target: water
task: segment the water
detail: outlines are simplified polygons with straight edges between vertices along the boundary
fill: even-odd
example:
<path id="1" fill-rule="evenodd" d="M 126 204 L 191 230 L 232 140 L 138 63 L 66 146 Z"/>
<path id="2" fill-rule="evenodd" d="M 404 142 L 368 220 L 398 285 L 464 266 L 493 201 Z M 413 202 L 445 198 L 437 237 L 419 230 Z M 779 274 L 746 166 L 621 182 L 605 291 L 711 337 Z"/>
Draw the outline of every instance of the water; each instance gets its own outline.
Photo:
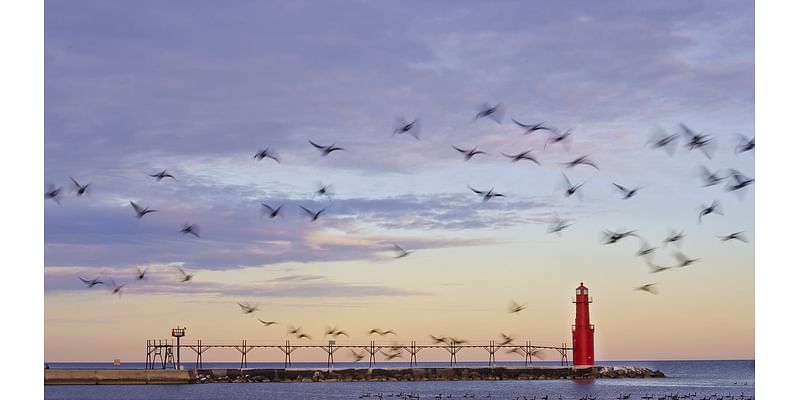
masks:
<path id="1" fill-rule="evenodd" d="M 357 399 L 368 392 L 374 400 L 379 393 L 386 399 L 396 399 L 401 392 L 417 394 L 420 399 L 433 399 L 441 393 L 445 399 L 450 394 L 452 399 L 475 398 L 507 399 L 540 398 L 546 394 L 551 399 L 577 399 L 587 396 L 603 399 L 615 399 L 622 394 L 631 394 L 631 399 L 639 399 L 643 396 L 653 394 L 655 399 L 666 394 L 696 394 L 695 400 L 715 394 L 719 396 L 730 395 L 736 399 L 742 396 L 754 396 L 755 361 L 650 361 L 604 362 L 600 365 L 634 365 L 660 370 L 666 374 L 667 378 L 637 379 L 603 379 L 584 381 L 457 381 L 387 382 L 250 383 L 177 385 L 63 386 L 44 386 L 45 399 L 60 400 L 128 399 L 133 400 L 166 399 L 173 400 L 256 400 L 282 399 L 289 400 L 312 399 Z M 108 363 L 50 363 L 50 368 L 110 368 Z M 205 368 L 239 368 L 239 363 L 205 363 Z M 283 364 L 271 363 L 249 363 L 250 368 L 274 368 Z M 323 363 L 294 363 L 297 368 L 325 368 Z M 407 363 L 382 363 L 384 367 L 405 368 Z M 420 366 L 447 366 L 446 363 L 420 363 Z M 459 363 L 459 366 L 485 366 L 485 363 Z M 130 363 L 122 366 L 129 368 L 143 367 L 145 364 Z M 498 364 L 521 367 L 521 363 L 508 362 Z M 342 363 L 340 367 L 349 367 L 348 363 Z"/>

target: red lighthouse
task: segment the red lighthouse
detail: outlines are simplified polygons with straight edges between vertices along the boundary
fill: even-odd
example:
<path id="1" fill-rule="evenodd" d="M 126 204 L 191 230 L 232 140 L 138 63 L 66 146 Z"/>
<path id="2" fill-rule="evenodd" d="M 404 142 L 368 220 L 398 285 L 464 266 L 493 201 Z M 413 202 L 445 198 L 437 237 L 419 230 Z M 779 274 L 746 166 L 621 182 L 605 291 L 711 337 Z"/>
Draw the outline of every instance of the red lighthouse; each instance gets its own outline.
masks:
<path id="1" fill-rule="evenodd" d="M 576 316 L 575 323 L 572 327 L 573 349 L 573 364 L 576 366 L 589 366 L 594 365 L 594 325 L 590 324 L 589 311 L 589 305 L 592 301 L 588 294 L 588 288 L 581 282 L 580 286 L 576 288 L 576 296 L 573 302 L 576 304 Z"/>

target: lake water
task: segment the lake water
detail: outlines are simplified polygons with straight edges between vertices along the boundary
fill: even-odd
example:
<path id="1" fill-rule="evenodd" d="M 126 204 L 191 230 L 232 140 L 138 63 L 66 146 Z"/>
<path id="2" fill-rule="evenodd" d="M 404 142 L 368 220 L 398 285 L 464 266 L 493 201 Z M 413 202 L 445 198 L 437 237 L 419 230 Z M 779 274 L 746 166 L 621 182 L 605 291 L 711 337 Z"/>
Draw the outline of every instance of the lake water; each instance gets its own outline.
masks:
<path id="1" fill-rule="evenodd" d="M 441 394 L 443 398 L 461 399 L 465 398 L 486 399 L 534 399 L 547 395 L 551 399 L 579 399 L 586 396 L 602 399 L 616 399 L 623 394 L 631 394 L 631 399 L 638 399 L 647 395 L 654 395 L 653 399 L 670 394 L 697 394 L 696 400 L 706 396 L 732 396 L 736 399 L 755 395 L 755 360 L 740 361 L 632 361 L 602 362 L 597 365 L 634 365 L 659 370 L 666 374 L 667 378 L 637 379 L 601 379 L 585 381 L 556 380 L 552 381 L 437 381 L 415 382 L 348 382 L 196 384 L 192 385 L 44 386 L 45 399 L 62 400 L 128 399 L 133 400 L 157 399 L 174 400 L 255 400 L 284 399 L 289 400 L 312 399 L 378 399 L 379 394 L 385 399 L 397 399 L 400 393 L 413 393 L 421 399 L 434 399 Z M 111 368 L 110 364 L 84 363 L 50 363 L 50 368 Z M 205 363 L 203 368 L 238 368 L 240 363 Z M 325 369 L 325 363 L 295 363 L 293 367 L 305 369 L 317 368 Z M 283 367 L 282 363 L 249 363 L 249 368 L 270 368 Z M 408 363 L 380 363 L 381 367 L 406 368 Z M 421 363 L 420 367 L 446 367 L 447 363 Z M 144 363 L 127 363 L 123 368 L 144 368 Z M 486 363 L 460 363 L 459 367 L 485 366 Z M 340 363 L 337 367 L 363 367 L 363 364 Z M 498 362 L 498 366 L 522 366 L 522 363 Z M 559 365 L 545 362 L 536 365 Z"/>

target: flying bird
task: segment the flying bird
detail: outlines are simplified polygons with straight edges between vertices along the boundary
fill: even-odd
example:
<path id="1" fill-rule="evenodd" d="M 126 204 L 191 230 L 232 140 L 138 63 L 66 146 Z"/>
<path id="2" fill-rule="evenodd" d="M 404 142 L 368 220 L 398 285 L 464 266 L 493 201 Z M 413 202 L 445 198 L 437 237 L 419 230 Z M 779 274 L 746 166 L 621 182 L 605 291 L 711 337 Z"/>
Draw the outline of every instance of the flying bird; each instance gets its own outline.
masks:
<path id="1" fill-rule="evenodd" d="M 755 145 L 755 141 L 754 137 L 752 138 L 748 138 L 740 134 L 738 135 L 740 139 L 738 144 L 736 146 L 735 150 L 737 154 L 742 153 L 749 151 L 754 151 Z"/>
<path id="2" fill-rule="evenodd" d="M 708 159 L 711 159 L 712 143 L 712 137 L 708 134 L 698 134 L 693 131 L 684 124 L 680 124 L 680 127 L 684 135 L 688 141 L 685 145 L 690 151 L 696 149 L 700 150 Z"/>
<path id="3" fill-rule="evenodd" d="M 730 177 L 736 182 L 724 187 L 728 191 L 736 191 L 744 188 L 754 183 L 754 179 L 748 177 L 744 175 L 740 172 L 730 168 Z"/>
<path id="4" fill-rule="evenodd" d="M 409 122 L 402 118 L 399 118 L 396 125 L 397 126 L 393 132 L 393 136 L 395 135 L 408 134 L 412 135 L 415 139 L 420 140 L 420 129 L 421 131 L 420 123 L 418 119 L 414 119 L 413 121 Z"/>
<path id="5" fill-rule="evenodd" d="M 579 157 L 569 162 L 563 164 L 567 168 L 572 168 L 582 164 L 585 165 L 593 167 L 599 171 L 599 167 L 593 162 L 595 161 L 590 160 L 588 155 L 584 155 L 584 156 Z"/>
<path id="6" fill-rule="evenodd" d="M 447 342 L 447 337 L 438 337 L 433 335 L 429 335 L 429 336 L 435 344 L 446 344 Z"/>
<path id="7" fill-rule="evenodd" d="M 156 178 L 156 181 L 160 181 L 165 178 L 170 178 L 174 180 L 176 180 L 176 179 L 173 175 L 169 174 L 166 170 L 163 170 L 155 174 L 147 174 L 150 176 Z"/>
<path id="8" fill-rule="evenodd" d="M 679 138 L 679 134 L 667 134 L 663 132 L 660 128 L 651 138 L 645 145 L 649 145 L 653 149 L 664 149 L 670 156 L 674 154 L 675 148 L 677 144 L 677 139 Z"/>
<path id="9" fill-rule="evenodd" d="M 91 183 L 88 183 L 84 185 L 82 185 L 75 180 L 74 178 L 70 177 L 70 179 L 73 183 L 75 187 L 75 191 L 79 197 L 86 193 Z"/>
<path id="10" fill-rule="evenodd" d="M 628 199 L 629 199 L 635 195 L 641 188 L 641 187 L 630 189 L 615 183 L 612 184 L 621 192 L 623 196 L 623 200 Z"/>
<path id="11" fill-rule="evenodd" d="M 555 134 L 548 138 L 545 143 L 543 150 L 546 150 L 546 148 L 549 144 L 554 143 L 552 144 L 559 143 L 563 143 L 565 148 L 569 149 L 569 142 L 573 133 L 572 134 L 572 129 L 568 129 L 560 134 Z"/>
<path id="12" fill-rule="evenodd" d="M 529 154 L 534 150 L 529 150 L 513 155 L 508 154 L 500 152 L 502 155 L 508 158 L 513 162 L 517 162 L 521 160 L 528 160 L 533 162 L 541 166 L 541 164 L 534 156 Z"/>
<path id="13" fill-rule="evenodd" d="M 301 205 L 300 204 L 300 208 L 306 212 L 310 217 L 312 222 L 316 221 L 327 208 L 324 208 L 318 211 L 314 212 L 308 209 Z"/>
<path id="14" fill-rule="evenodd" d="M 273 321 L 265 321 L 259 318 L 258 320 L 266 327 L 277 324 L 279 322 Z"/>
<path id="15" fill-rule="evenodd" d="M 149 209 L 149 207 L 142 208 L 138 205 L 132 201 L 129 201 L 130 205 L 132 206 L 136 213 L 136 218 L 140 219 L 145 215 L 149 213 L 156 212 L 160 211 L 159 210 Z"/>
<path id="16" fill-rule="evenodd" d="M 562 171 L 562 176 L 563 176 L 566 184 L 565 195 L 566 197 L 570 197 L 578 191 L 584 184 L 585 183 L 582 183 L 577 185 L 573 185 L 565 174 Z"/>
<path id="17" fill-rule="evenodd" d="M 648 261 L 647 264 L 650 268 L 650 273 L 657 273 L 665 271 L 672 269 L 672 267 L 665 267 L 654 264 Z"/>
<path id="18" fill-rule="evenodd" d="M 381 336 L 384 336 L 390 334 L 396 336 L 397 336 L 395 332 L 392 330 L 388 330 L 382 331 L 382 330 L 378 328 L 374 328 L 367 333 L 370 335 L 377 334 Z"/>
<path id="19" fill-rule="evenodd" d="M 528 134 L 533 133 L 539 130 L 544 130 L 552 132 L 554 130 L 544 125 L 544 122 L 535 124 L 524 124 L 512 118 L 512 121 L 520 127 L 524 129 L 524 134 Z"/>
<path id="20" fill-rule="evenodd" d="M 62 193 L 62 189 L 61 187 L 57 187 L 57 188 L 51 184 L 52 185 L 49 185 L 48 189 L 45 194 L 46 199 L 51 199 L 55 201 L 56 203 L 60 205 L 60 197 Z"/>
<path id="21" fill-rule="evenodd" d="M 656 248 L 654 247 L 650 247 L 646 240 L 640 238 L 641 245 L 640 248 L 635 255 L 638 256 L 643 256 L 649 258 L 647 259 L 652 258 L 654 252 L 655 252 Z"/>
<path id="22" fill-rule="evenodd" d="M 362 359 L 366 357 L 366 355 L 362 352 L 359 353 L 352 349 L 349 349 L 353 357 L 354 361 L 354 362 L 358 362 L 362 360 Z"/>
<path id="23" fill-rule="evenodd" d="M 448 338 L 451 344 L 455 345 L 459 345 L 468 343 L 468 341 L 464 339 L 459 339 L 454 337 L 450 337 Z"/>
<path id="24" fill-rule="evenodd" d="M 312 340 L 312 337 L 309 335 L 304 333 L 300 333 L 302 334 L 296 335 L 297 339 L 307 339 Z"/>
<path id="25" fill-rule="evenodd" d="M 681 231 L 682 232 L 676 232 L 674 229 L 667 237 L 663 242 L 665 247 L 672 243 L 673 244 L 680 247 L 680 244 L 683 238 L 685 238 L 685 234 Z"/>
<path id="26" fill-rule="evenodd" d="M 642 291 L 650 293 L 655 295 L 657 292 L 656 283 L 651 283 L 633 289 L 636 291 Z"/>
<path id="27" fill-rule="evenodd" d="M 402 352 L 400 351 L 395 351 L 388 353 L 387 353 L 382 350 L 379 351 L 385 356 L 387 361 L 397 358 L 401 358 L 402 356 Z"/>
<path id="28" fill-rule="evenodd" d="M 137 280 L 144 280 L 146 276 L 146 273 L 149 267 L 145 267 L 144 269 L 141 269 L 137 267 Z"/>
<path id="29" fill-rule="evenodd" d="M 262 210 L 262 217 L 265 215 L 269 215 L 270 218 L 274 218 L 278 216 L 283 206 L 283 204 L 282 204 L 276 208 L 274 208 L 264 203 L 261 203 L 262 207 L 261 212 Z"/>
<path id="30" fill-rule="evenodd" d="M 327 146 L 320 145 L 314 142 L 309 139 L 308 142 L 313 146 L 319 150 L 320 150 L 322 157 L 326 156 L 335 151 L 344 150 L 346 150 L 345 149 L 341 147 L 337 147 L 335 143 L 331 145 Z"/>
<path id="31" fill-rule="evenodd" d="M 462 149 L 451 144 L 452 147 L 457 151 L 463 154 L 464 156 L 465 161 L 471 160 L 470 159 L 474 156 L 480 154 L 486 154 L 484 151 L 478 150 L 476 145 L 473 149 Z"/>
<path id="32" fill-rule="evenodd" d="M 573 224 L 566 223 L 567 221 L 556 216 L 551 223 L 548 228 L 548 233 L 555 233 L 560 236 L 561 232 Z"/>
<path id="33" fill-rule="evenodd" d="M 497 345 L 502 346 L 512 344 L 515 339 L 511 336 L 507 335 L 506 334 L 501 332 L 500 334 L 503 340 Z"/>
<path id="34" fill-rule="evenodd" d="M 706 206 L 705 205 L 701 206 L 698 219 L 698 224 L 702 222 L 702 217 L 709 214 L 714 213 L 721 215 L 723 215 L 721 209 L 721 205 L 715 199 L 710 205 Z"/>
<path id="35" fill-rule="evenodd" d="M 707 187 L 716 185 L 722 182 L 726 177 L 720 175 L 719 171 L 713 173 L 705 167 L 701 166 L 700 169 L 700 175 L 703 180 L 703 186 Z"/>
<path id="36" fill-rule="evenodd" d="M 508 308 L 508 312 L 514 314 L 516 314 L 522 311 L 527 308 L 527 305 L 521 305 L 512 300 Z"/>
<path id="37" fill-rule="evenodd" d="M 691 259 L 687 257 L 687 256 L 680 252 L 676 252 L 675 251 L 674 256 L 678 261 L 678 265 L 675 267 L 680 268 L 688 266 L 698 261 L 700 261 L 700 259 Z"/>
<path id="38" fill-rule="evenodd" d="M 118 285 L 113 279 L 109 279 L 111 283 L 111 294 L 118 294 L 121 298 L 123 287 L 127 285 L 125 284 Z"/>
<path id="39" fill-rule="evenodd" d="M 323 196 L 327 197 L 330 202 L 333 190 L 333 189 L 332 185 L 328 184 L 329 185 L 323 185 L 322 183 L 318 183 L 318 188 L 315 192 L 313 197 L 322 196 Z"/>
<path id="40" fill-rule="evenodd" d="M 302 331 L 302 327 L 297 327 L 289 326 L 287 330 L 288 333 L 292 335 L 296 335 L 300 333 Z"/>
<path id="41" fill-rule="evenodd" d="M 731 234 L 723 236 L 719 236 L 722 241 L 738 240 L 745 243 L 748 243 L 747 239 L 743 236 L 743 231 L 732 233 Z"/>
<path id="42" fill-rule="evenodd" d="M 280 163 L 280 159 L 278 157 L 274 152 L 270 151 L 270 147 L 266 147 L 268 148 L 262 150 L 260 149 L 257 151 L 253 158 L 259 160 L 263 160 L 264 158 L 268 158 L 272 159 L 278 163 Z"/>
<path id="43" fill-rule="evenodd" d="M 335 327 L 332 328 L 328 327 L 326 329 L 325 336 L 333 336 L 331 337 L 336 338 L 339 336 L 345 336 L 349 338 L 349 334 L 342 330 L 339 330 Z"/>
<path id="44" fill-rule="evenodd" d="M 487 104 L 482 104 L 479 108 L 479 112 L 475 115 L 474 120 L 487 117 L 492 119 L 499 124 L 502 124 L 502 120 L 504 115 L 504 107 L 501 102 L 492 107 Z"/>
<path id="45" fill-rule="evenodd" d="M 91 288 L 97 285 L 104 285 L 105 283 L 98 278 L 96 278 L 89 280 L 79 277 L 79 278 L 83 283 L 87 285 L 88 288 Z"/>
<path id="46" fill-rule="evenodd" d="M 494 197 L 505 197 L 503 194 L 494 192 L 494 188 L 493 188 L 488 191 L 482 191 L 475 189 L 468 185 L 469 189 L 470 189 L 475 193 L 480 195 L 483 196 L 483 201 L 485 202 L 489 200 Z"/>
<path id="47" fill-rule="evenodd" d="M 397 244 L 393 242 L 393 249 L 396 253 L 395 258 L 402 258 L 407 256 L 411 254 L 412 252 L 413 251 L 408 251 L 404 249 Z"/>
<path id="48" fill-rule="evenodd" d="M 636 231 L 614 232 L 615 231 L 604 230 L 603 234 L 605 239 L 604 240 L 604 244 L 612 244 L 616 243 L 620 240 L 625 238 L 629 236 L 634 236 L 639 237 L 635 232 Z"/>
<path id="49" fill-rule="evenodd" d="M 258 310 L 258 306 L 256 305 L 252 305 L 246 302 L 242 303 L 237 303 L 241 309 L 244 314 L 251 314 Z"/>
<path id="50" fill-rule="evenodd" d="M 199 238 L 199 236 L 197 232 L 199 229 L 199 227 L 193 224 L 190 224 L 186 223 L 186 225 L 185 223 L 180 231 L 181 233 L 194 235 L 195 237 Z"/>
<path id="51" fill-rule="evenodd" d="M 191 280 L 193 276 L 193 274 L 188 273 L 184 271 L 181 267 L 177 266 L 176 267 L 177 269 L 181 275 L 182 276 L 180 282 L 187 282 Z"/>

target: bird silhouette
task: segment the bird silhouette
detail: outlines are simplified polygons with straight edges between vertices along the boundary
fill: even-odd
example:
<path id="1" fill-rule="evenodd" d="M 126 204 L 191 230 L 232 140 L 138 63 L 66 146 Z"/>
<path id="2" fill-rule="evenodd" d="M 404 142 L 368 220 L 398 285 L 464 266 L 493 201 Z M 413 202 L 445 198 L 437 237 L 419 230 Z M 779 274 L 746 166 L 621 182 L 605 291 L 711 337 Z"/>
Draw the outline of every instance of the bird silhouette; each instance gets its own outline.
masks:
<path id="1" fill-rule="evenodd" d="M 663 242 L 664 243 L 664 247 L 668 246 L 670 244 L 674 244 L 679 247 L 682 240 L 686 235 L 681 231 L 682 232 L 677 232 L 673 229 L 668 235 Z"/>
<path id="2" fill-rule="evenodd" d="M 111 294 L 118 294 L 121 298 L 123 287 L 127 285 L 125 283 L 118 285 L 113 279 L 109 279 L 109 280 L 111 284 L 110 286 Z"/>
<path id="3" fill-rule="evenodd" d="M 754 151 L 755 145 L 755 141 L 754 137 L 752 138 L 748 138 L 740 134 L 739 135 L 739 143 L 736 145 L 735 150 L 737 154 L 742 153 L 749 151 Z"/>
<path id="4" fill-rule="evenodd" d="M 308 209 L 301 205 L 299 207 L 307 213 L 310 217 L 312 222 L 316 221 L 322 214 L 322 213 L 326 211 L 327 208 L 320 209 L 320 210 L 315 212 Z"/>
<path id="5" fill-rule="evenodd" d="M 351 349 L 349 349 L 353 358 L 354 362 L 358 362 L 365 358 L 367 356 L 362 352 L 356 352 L 355 350 Z"/>
<path id="6" fill-rule="evenodd" d="M 105 283 L 101 280 L 98 278 L 96 278 L 89 280 L 79 277 L 79 278 L 83 283 L 87 285 L 87 288 L 91 288 L 97 285 L 104 285 Z"/>
<path id="7" fill-rule="evenodd" d="M 480 195 L 483 196 L 483 200 L 484 202 L 489 200 L 495 197 L 505 197 L 503 194 L 494 192 L 494 188 L 493 188 L 488 191 L 482 191 L 475 189 L 472 187 L 468 185 L 469 189 L 470 189 L 475 193 Z"/>
<path id="8" fill-rule="evenodd" d="M 553 129 L 546 126 L 544 122 L 535 124 L 524 124 L 512 118 L 512 121 L 524 130 L 524 134 L 528 134 L 533 133 L 539 130 L 544 130 L 548 131 L 553 132 Z"/>
<path id="9" fill-rule="evenodd" d="M 136 218 L 140 219 L 145 215 L 149 213 L 156 212 L 160 211 L 158 210 L 150 209 L 147 207 L 143 208 L 138 205 L 134 202 L 133 201 L 129 201 L 130 205 L 132 206 L 135 211 L 136 215 Z"/>
<path id="10" fill-rule="evenodd" d="M 567 150 L 569 147 L 568 143 L 571 138 L 572 134 L 572 129 L 568 129 L 560 134 L 555 134 L 548 138 L 545 143 L 543 150 L 546 150 L 546 148 L 549 144 L 562 143 Z"/>
<path id="11" fill-rule="evenodd" d="M 497 345 L 501 346 L 505 346 L 511 344 L 512 344 L 515 339 L 511 336 L 501 332 L 500 335 L 502 337 L 502 341 Z"/>
<path id="12" fill-rule="evenodd" d="M 294 327 L 290 325 L 287 329 L 288 334 L 292 335 L 296 335 L 302 332 L 302 327 Z"/>
<path id="13" fill-rule="evenodd" d="M 172 178 L 170 179 L 176 180 L 176 179 L 173 175 L 169 174 L 166 170 L 163 170 L 155 174 L 147 174 L 152 177 L 153 177 L 157 180 L 155 181 L 160 181 L 165 178 Z"/>
<path id="14" fill-rule="evenodd" d="M 699 258 L 697 259 L 691 259 L 689 258 L 684 254 L 680 252 L 676 252 L 675 251 L 674 256 L 678 262 L 677 268 L 680 268 L 688 266 L 700 260 Z"/>
<path id="15" fill-rule="evenodd" d="M 733 179 L 734 182 L 729 184 L 724 189 L 730 192 L 740 190 L 754 183 L 754 179 L 746 176 L 740 172 L 731 168 L 729 177 Z"/>
<path id="16" fill-rule="evenodd" d="M 632 189 L 627 188 L 616 183 L 612 184 L 622 193 L 623 197 L 623 199 L 629 199 L 635 195 L 641 188 L 639 187 Z"/>
<path id="17" fill-rule="evenodd" d="M 480 154 L 487 154 L 483 151 L 479 150 L 477 150 L 477 146 L 476 146 L 471 149 L 463 149 L 451 144 L 452 147 L 457 151 L 462 154 L 463 154 L 465 161 L 471 160 L 470 159 L 474 156 Z"/>
<path id="18" fill-rule="evenodd" d="M 674 154 L 675 148 L 678 142 L 679 134 L 667 134 L 659 129 L 650 139 L 645 145 L 649 145 L 653 149 L 664 149 L 670 156 Z"/>
<path id="19" fill-rule="evenodd" d="M 382 330 L 379 328 L 375 328 L 371 330 L 367 333 L 370 335 L 376 334 L 381 336 L 385 336 L 389 334 L 396 336 L 397 336 L 395 332 L 392 330 Z"/>
<path id="20" fill-rule="evenodd" d="M 703 186 L 706 187 L 713 186 L 723 182 L 726 177 L 720 175 L 719 171 L 714 173 L 713 173 L 705 167 L 701 166 L 700 169 L 700 175 L 703 181 Z"/>
<path id="21" fill-rule="evenodd" d="M 502 155 L 508 158 L 513 162 L 517 162 L 521 160 L 528 160 L 533 162 L 541 166 L 541 164 L 535 157 L 529 154 L 534 150 L 529 150 L 513 155 L 500 152 Z"/>
<path id="22" fill-rule="evenodd" d="M 302 334 L 296 335 L 297 339 L 305 339 L 312 340 L 312 337 L 309 335 L 305 333 L 300 333 Z"/>
<path id="23" fill-rule="evenodd" d="M 508 308 L 508 312 L 514 314 L 516 314 L 522 311 L 527 308 L 527 305 L 521 305 L 512 300 Z"/>
<path id="24" fill-rule="evenodd" d="M 435 344 L 446 344 L 447 342 L 447 337 L 438 337 L 434 335 L 429 335 L 429 336 Z"/>
<path id="25" fill-rule="evenodd" d="M 86 193 L 91 183 L 88 183 L 84 185 L 82 185 L 75 180 L 74 178 L 70 177 L 70 179 L 73 183 L 77 196 L 81 196 Z"/>
<path id="26" fill-rule="evenodd" d="M 143 280 L 146 278 L 146 274 L 149 267 L 145 267 L 144 269 L 141 269 L 137 267 L 137 280 Z"/>
<path id="27" fill-rule="evenodd" d="M 501 102 L 494 106 L 490 106 L 487 104 L 483 104 L 479 106 L 479 112 L 475 115 L 474 120 L 476 120 L 487 117 L 490 118 L 499 124 L 502 124 L 502 120 L 504 115 L 504 107 Z"/>
<path id="28" fill-rule="evenodd" d="M 326 146 L 320 145 L 314 142 L 309 139 L 308 142 L 313 146 L 319 150 L 320 150 L 322 157 L 326 156 L 335 151 L 341 151 L 345 150 L 345 149 L 341 147 L 337 147 L 335 143 L 331 145 Z"/>
<path id="29" fill-rule="evenodd" d="M 616 232 L 614 231 L 604 230 L 603 234 L 604 236 L 604 244 L 612 244 L 616 243 L 620 240 L 625 238 L 629 236 L 633 236 L 638 237 L 638 235 L 634 231 Z"/>
<path id="30" fill-rule="evenodd" d="M 60 197 L 62 193 L 62 188 L 60 187 L 55 187 L 53 184 L 49 185 L 48 189 L 45 194 L 46 199 L 50 199 L 54 201 L 58 204 L 60 205 Z"/>
<path id="31" fill-rule="evenodd" d="M 269 158 L 279 163 L 281 162 L 277 155 L 272 151 L 271 152 L 270 147 L 265 148 L 267 149 L 259 149 L 256 153 L 253 158 L 260 161 L 264 159 L 265 158 Z"/>
<path id="32" fill-rule="evenodd" d="M 318 196 L 323 196 L 327 197 L 329 201 L 332 199 L 333 187 L 331 184 L 325 185 L 321 183 L 319 183 L 313 197 L 315 198 Z"/>
<path id="33" fill-rule="evenodd" d="M 561 232 L 573 224 L 566 223 L 567 221 L 556 216 L 555 216 L 552 221 L 548 228 L 548 233 L 554 233 L 560 236 Z"/>
<path id="34" fill-rule="evenodd" d="M 648 265 L 650 269 L 650 273 L 657 273 L 665 271 L 672 269 L 672 267 L 665 267 L 654 264 L 648 261 L 647 264 Z"/>
<path id="35" fill-rule="evenodd" d="M 199 234 L 197 233 L 199 229 L 199 227 L 193 224 L 190 224 L 186 223 L 186 225 L 185 223 L 180 231 L 181 233 L 194 235 L 195 237 L 199 238 Z"/>
<path id="36" fill-rule="evenodd" d="M 698 148 L 708 159 L 711 159 L 712 145 L 712 139 L 711 135 L 705 134 L 698 134 L 693 131 L 684 124 L 680 124 L 680 127 L 684 135 L 687 139 L 687 143 L 684 145 L 691 151 Z"/>
<path id="37" fill-rule="evenodd" d="M 584 183 L 579 184 L 577 185 L 573 185 L 566 175 L 562 172 L 562 175 L 564 179 L 566 184 L 565 192 L 565 197 L 570 197 L 576 193 L 584 184 Z"/>
<path id="38" fill-rule="evenodd" d="M 237 303 L 241 309 L 244 314 L 251 314 L 258 310 L 258 306 L 256 305 L 252 305 L 246 302 L 242 303 Z"/>
<path id="39" fill-rule="evenodd" d="M 262 217 L 265 215 L 269 215 L 270 218 L 274 218 L 278 216 L 283 206 L 283 204 L 282 204 L 276 208 L 274 208 L 264 203 L 261 203 L 262 207 L 261 212 L 262 210 Z"/>
<path id="40" fill-rule="evenodd" d="M 258 321 L 262 323 L 265 327 L 268 327 L 272 325 L 278 324 L 278 322 L 274 321 L 265 321 L 259 318 Z"/>
<path id="41" fill-rule="evenodd" d="M 723 236 L 719 236 L 722 241 L 738 240 L 745 243 L 748 243 L 747 239 L 743 236 L 744 231 L 740 231 Z"/>
<path id="42" fill-rule="evenodd" d="M 397 126 L 393 132 L 393 136 L 395 135 L 408 134 L 412 135 L 415 139 L 420 140 L 420 129 L 421 131 L 420 123 L 418 119 L 414 119 L 413 121 L 409 122 L 402 118 L 397 120 L 396 126 Z"/>
<path id="43" fill-rule="evenodd" d="M 590 160 L 588 155 L 585 155 L 568 162 L 562 164 L 567 168 L 573 168 L 579 165 L 585 165 L 593 167 L 599 171 L 599 167 L 593 162 L 595 161 Z"/>
<path id="44" fill-rule="evenodd" d="M 635 255 L 638 256 L 645 256 L 643 257 L 651 258 L 654 253 L 656 249 L 655 247 L 651 247 L 646 240 L 640 238 L 640 242 L 641 244 L 640 248 Z"/>
<path id="45" fill-rule="evenodd" d="M 642 291 L 647 292 L 653 294 L 658 294 L 656 283 L 652 283 L 637 287 L 633 289 L 636 291 Z"/>
<path id="46" fill-rule="evenodd" d="M 186 282 L 190 281 L 193 277 L 193 274 L 188 273 L 184 271 L 181 267 L 177 266 L 176 267 L 177 269 L 181 275 L 180 283 L 181 282 Z"/>
<path id="47" fill-rule="evenodd" d="M 397 244 L 393 242 L 393 249 L 396 253 L 395 258 L 401 258 L 406 257 L 412 253 L 411 251 L 408 251 L 404 249 Z"/>
<path id="48" fill-rule="evenodd" d="M 380 350 L 380 352 L 385 358 L 388 361 L 398 358 L 402 358 L 402 352 L 400 351 L 392 351 L 387 353 L 382 350 Z"/>
<path id="49" fill-rule="evenodd" d="M 718 201 L 714 200 L 710 205 L 706 206 L 705 205 L 701 206 L 698 218 L 698 224 L 702 222 L 702 217 L 709 214 L 714 213 L 721 215 L 723 215 L 721 210 L 721 206 Z"/>

